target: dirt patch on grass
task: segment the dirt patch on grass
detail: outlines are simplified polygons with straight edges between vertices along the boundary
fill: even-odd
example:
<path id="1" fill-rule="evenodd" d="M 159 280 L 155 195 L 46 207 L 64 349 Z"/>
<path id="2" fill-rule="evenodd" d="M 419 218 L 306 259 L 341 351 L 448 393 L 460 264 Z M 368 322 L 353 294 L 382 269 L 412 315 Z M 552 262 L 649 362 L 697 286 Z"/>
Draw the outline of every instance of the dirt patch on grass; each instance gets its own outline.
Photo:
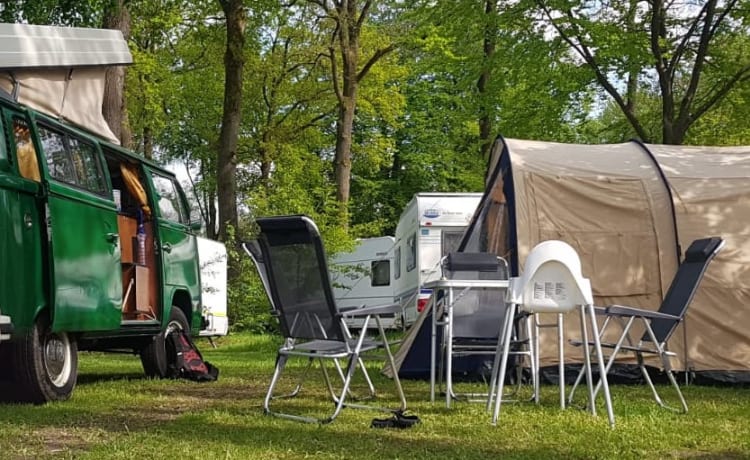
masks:
<path id="1" fill-rule="evenodd" d="M 188 413 L 213 409 L 220 410 L 235 407 L 259 407 L 266 390 L 250 388 L 244 385 L 231 385 L 227 386 L 190 384 L 176 386 L 167 390 L 147 389 L 144 393 L 152 394 L 157 393 L 160 397 L 146 405 L 135 401 L 132 406 L 118 408 L 104 416 L 96 418 L 96 425 L 106 430 L 115 432 L 144 430 L 176 419 L 183 415 Z"/>
<path id="2" fill-rule="evenodd" d="M 86 451 L 96 442 L 101 442 L 102 433 L 85 430 L 54 427 L 37 429 L 25 434 L 10 448 L 10 452 L 3 452 L 2 458 L 21 459 L 53 457 L 58 458 L 61 454 L 65 457 L 73 457 Z"/>

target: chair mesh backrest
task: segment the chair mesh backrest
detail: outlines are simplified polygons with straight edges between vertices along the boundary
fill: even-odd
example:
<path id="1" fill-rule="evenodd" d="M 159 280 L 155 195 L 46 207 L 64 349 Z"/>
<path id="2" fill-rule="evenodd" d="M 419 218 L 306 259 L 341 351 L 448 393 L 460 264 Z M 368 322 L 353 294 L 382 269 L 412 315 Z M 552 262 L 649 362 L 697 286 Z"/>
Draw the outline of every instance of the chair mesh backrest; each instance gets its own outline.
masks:
<path id="1" fill-rule="evenodd" d="M 262 252 L 265 260 L 272 300 L 278 314 L 282 331 L 285 336 L 291 338 L 312 339 L 345 340 L 339 316 L 332 294 L 324 249 L 316 225 L 306 216 L 280 216 L 256 219 L 261 231 L 259 239 Z"/>
<path id="2" fill-rule="evenodd" d="M 453 336 L 457 338 L 470 339 L 494 339 L 498 337 L 506 309 L 504 301 L 505 297 L 505 291 L 496 289 L 471 289 L 454 303 Z M 448 279 L 471 280 L 508 280 L 508 267 L 505 260 L 490 253 L 453 252 L 447 255 L 442 264 L 443 275 Z M 458 289 L 457 294 L 462 291 Z"/>
<path id="3" fill-rule="evenodd" d="M 696 240 L 692 242 L 685 254 L 684 260 L 680 265 L 658 312 L 677 316 L 679 320 L 656 319 L 651 322 L 653 333 L 660 344 L 667 341 L 679 323 L 683 319 L 688 307 L 694 296 L 707 267 L 722 245 L 723 239 L 715 237 Z M 641 340 L 650 341 L 650 338 L 646 332 Z"/>
<path id="4" fill-rule="evenodd" d="M 271 307 L 276 310 L 275 306 L 273 304 L 273 300 L 271 296 L 271 292 L 265 260 L 261 248 L 259 240 L 252 240 L 243 243 L 242 245 L 247 254 L 249 255 L 255 266 L 262 283 L 271 303 Z"/>

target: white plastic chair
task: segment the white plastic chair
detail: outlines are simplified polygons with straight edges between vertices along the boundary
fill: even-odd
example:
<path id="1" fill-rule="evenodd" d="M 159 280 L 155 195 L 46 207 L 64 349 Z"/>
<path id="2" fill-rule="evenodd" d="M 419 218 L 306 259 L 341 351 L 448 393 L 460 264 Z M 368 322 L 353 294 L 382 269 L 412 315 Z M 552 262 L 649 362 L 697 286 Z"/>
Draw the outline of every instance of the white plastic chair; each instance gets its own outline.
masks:
<path id="1" fill-rule="evenodd" d="M 527 257 L 524 272 L 521 276 L 511 278 L 508 292 L 507 303 L 509 310 L 505 317 L 493 367 L 490 391 L 487 404 L 489 409 L 494 400 L 493 425 L 497 423 L 501 405 L 514 318 L 518 310 L 534 315 L 538 313 L 557 313 L 559 360 L 560 403 L 561 408 L 565 408 L 564 351 L 563 334 L 563 315 L 580 307 L 581 332 L 584 344 L 589 342 L 586 316 L 589 317 L 604 397 L 610 425 L 614 427 L 614 418 L 605 367 L 601 361 L 602 354 L 598 328 L 593 305 L 593 298 L 590 281 L 582 276 L 580 260 L 575 250 L 564 241 L 550 240 L 541 243 L 534 247 Z M 589 354 L 584 352 L 584 366 L 589 392 L 589 407 L 596 416 L 594 384 L 591 369 L 591 360 Z M 535 328 L 531 338 L 532 363 L 538 375 L 539 361 L 538 328 Z"/>

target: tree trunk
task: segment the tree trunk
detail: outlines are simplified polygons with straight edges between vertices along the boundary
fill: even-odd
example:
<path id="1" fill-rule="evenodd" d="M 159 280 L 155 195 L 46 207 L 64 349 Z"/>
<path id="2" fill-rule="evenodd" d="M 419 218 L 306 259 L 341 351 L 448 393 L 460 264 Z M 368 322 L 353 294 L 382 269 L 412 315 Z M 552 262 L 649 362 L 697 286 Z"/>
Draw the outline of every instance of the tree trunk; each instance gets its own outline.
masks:
<path id="1" fill-rule="evenodd" d="M 206 194 L 206 198 L 208 205 L 208 216 L 206 230 L 208 238 L 214 240 L 218 238 L 218 234 L 216 230 L 216 215 L 217 211 L 216 206 L 216 194 L 209 190 Z"/>
<path id="2" fill-rule="evenodd" d="M 105 86 L 102 113 L 112 132 L 119 140 L 121 145 L 126 148 L 131 148 L 132 138 L 128 122 L 127 108 L 124 88 L 126 71 L 124 66 L 109 66 L 105 72 Z M 104 14 L 103 27 L 110 29 L 120 30 L 127 41 L 130 35 L 130 25 L 131 19 L 124 0 L 113 0 L 108 4 Z"/>
<path id="3" fill-rule="evenodd" d="M 261 176 L 261 185 L 268 191 L 270 187 L 270 179 L 272 163 L 271 153 L 266 146 L 267 146 L 271 136 L 269 132 L 271 128 L 270 111 L 269 112 L 269 116 L 266 122 L 266 125 L 261 138 L 261 145 L 259 148 L 259 157 L 261 162 L 260 166 Z"/>
<path id="4" fill-rule="evenodd" d="M 369 14 L 373 1 L 344 0 L 331 2 L 335 8 L 334 12 L 327 0 L 307 0 L 322 9 L 325 17 L 332 17 L 336 22 L 328 49 L 331 66 L 331 73 L 334 90 L 338 103 L 338 116 L 336 124 L 337 135 L 334 162 L 334 170 L 337 189 L 337 199 L 339 203 L 339 222 L 343 227 L 348 227 L 348 204 L 350 197 L 350 185 L 352 165 L 352 146 L 358 87 L 369 71 L 380 59 L 395 49 L 393 44 L 376 50 L 363 65 L 359 66 L 360 38 L 361 30 Z M 339 57 L 341 65 L 339 69 Z"/>
<path id="5" fill-rule="evenodd" d="M 480 77 L 477 84 L 480 102 L 479 103 L 480 111 L 479 118 L 480 140 L 480 153 L 485 162 L 488 158 L 492 142 L 493 120 L 493 111 L 489 104 L 490 99 L 487 94 L 492 72 L 492 59 L 495 53 L 497 28 L 495 20 L 497 13 L 496 0 L 485 0 L 485 22 L 483 45 L 483 66 Z"/>
<path id="6" fill-rule="evenodd" d="M 149 160 L 153 159 L 153 135 L 152 130 L 149 126 L 145 126 L 143 130 L 143 156 Z"/>
<path id="7" fill-rule="evenodd" d="M 358 86 L 359 82 L 357 72 L 359 57 L 359 34 L 360 30 L 357 24 L 357 0 L 350 0 L 337 7 L 339 24 L 338 31 L 338 39 L 342 60 L 342 84 L 341 91 L 337 91 L 338 101 L 338 113 L 336 147 L 334 163 L 334 169 L 337 188 L 337 198 L 339 205 L 340 221 L 344 226 L 348 226 L 348 203 L 350 196 L 350 186 L 352 163 L 351 153 L 353 129 Z"/>
<path id="8" fill-rule="evenodd" d="M 335 164 L 335 175 L 337 187 L 337 199 L 341 205 L 340 209 L 345 215 L 350 195 L 350 182 L 352 165 L 351 152 L 355 108 L 356 92 L 356 87 L 350 91 L 350 95 L 340 102 L 339 107 L 339 116 L 337 122 L 337 130 Z"/>
<path id="9" fill-rule="evenodd" d="M 228 227 L 238 228 L 236 171 L 237 163 L 237 151 L 241 114 L 242 88 L 244 60 L 243 54 L 244 44 L 244 32 L 246 21 L 242 0 L 219 0 L 226 18 L 227 41 L 225 55 L 225 85 L 223 113 L 219 141 L 219 146 L 217 170 L 217 189 L 219 212 L 219 239 L 226 242 L 229 236 Z"/>

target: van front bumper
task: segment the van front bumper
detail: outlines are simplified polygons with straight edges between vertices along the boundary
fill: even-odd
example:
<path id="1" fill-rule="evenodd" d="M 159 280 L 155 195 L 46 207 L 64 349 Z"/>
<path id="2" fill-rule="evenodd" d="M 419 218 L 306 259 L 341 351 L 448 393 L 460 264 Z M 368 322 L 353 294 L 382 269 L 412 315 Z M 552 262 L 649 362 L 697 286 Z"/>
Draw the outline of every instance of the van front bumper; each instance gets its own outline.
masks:
<path id="1" fill-rule="evenodd" d="M 13 326 L 10 317 L 4 315 L 0 315 L 0 342 L 10 339 L 10 335 L 13 330 Z"/>

